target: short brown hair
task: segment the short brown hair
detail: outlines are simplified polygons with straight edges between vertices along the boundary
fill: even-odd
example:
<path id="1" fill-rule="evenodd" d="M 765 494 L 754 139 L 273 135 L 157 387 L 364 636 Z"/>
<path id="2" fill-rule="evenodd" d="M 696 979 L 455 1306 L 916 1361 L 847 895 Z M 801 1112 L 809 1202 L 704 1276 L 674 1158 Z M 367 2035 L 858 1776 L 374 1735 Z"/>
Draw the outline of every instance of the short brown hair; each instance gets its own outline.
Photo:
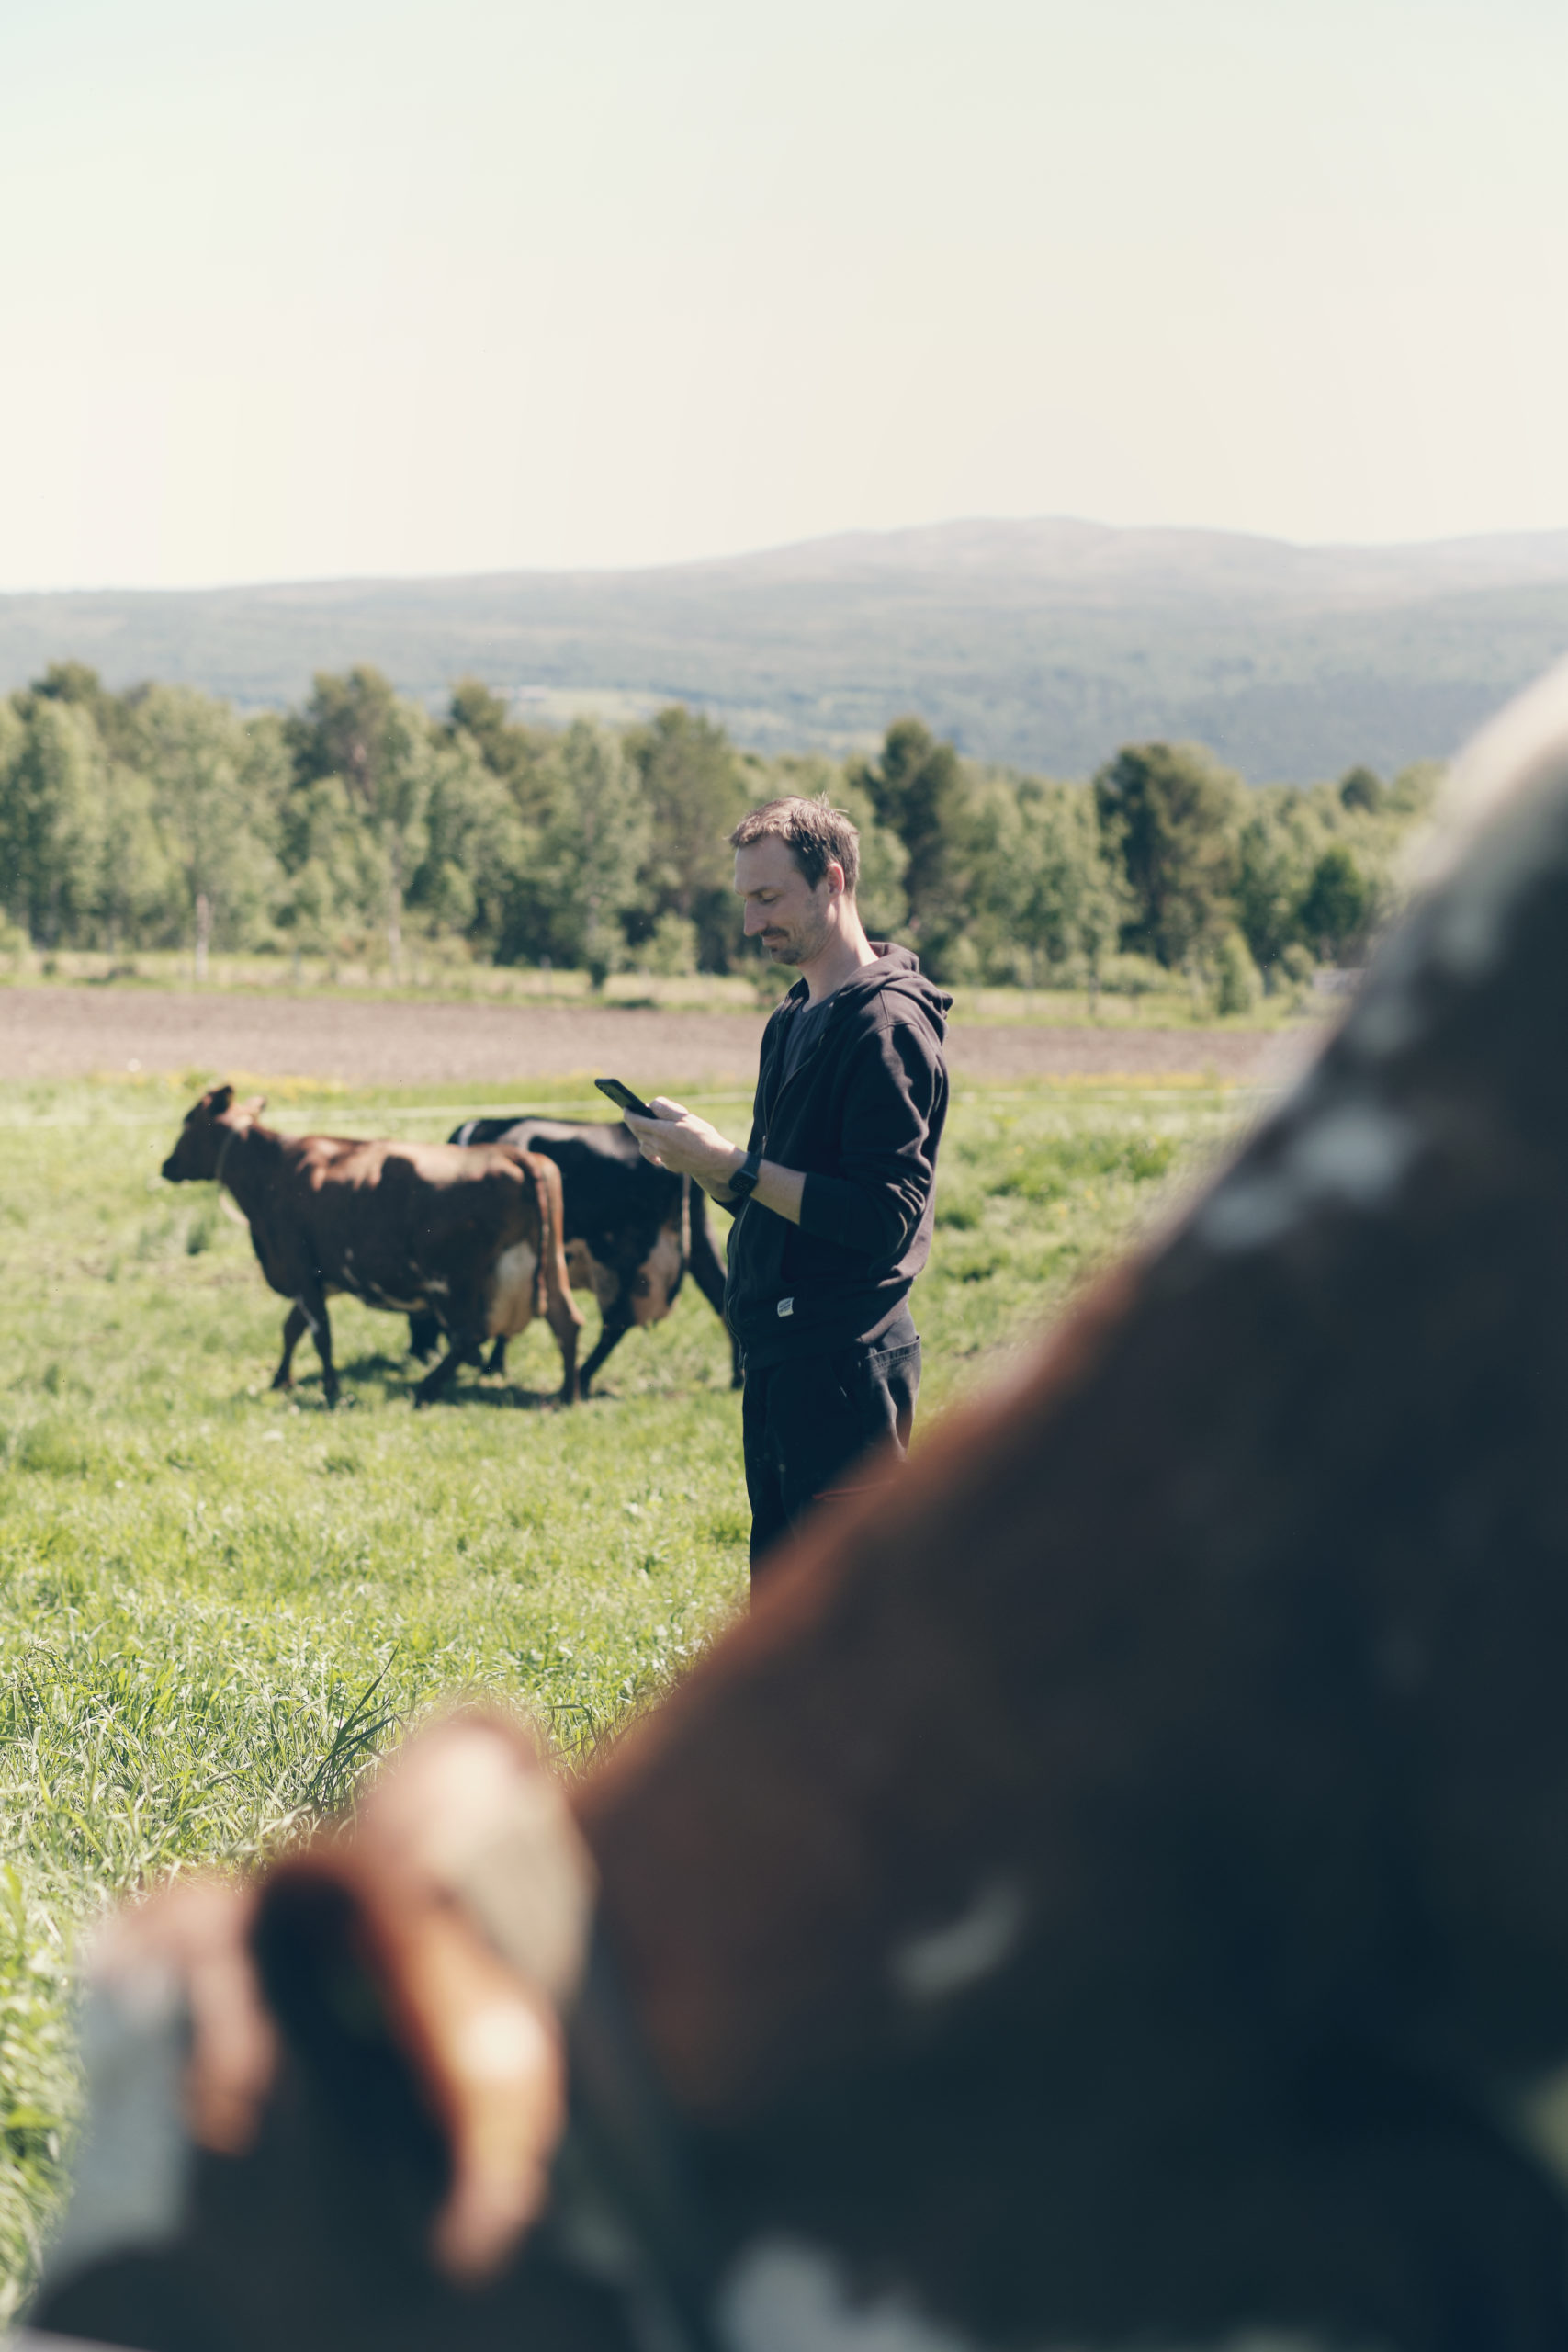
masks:
<path id="1" fill-rule="evenodd" d="M 728 838 L 737 851 L 767 838 L 778 838 L 786 842 L 801 873 L 814 890 L 820 884 L 830 862 L 840 865 L 847 897 L 855 896 L 860 865 L 858 829 L 846 813 L 833 807 L 825 793 L 812 799 L 792 795 L 772 800 L 749 812 Z"/>

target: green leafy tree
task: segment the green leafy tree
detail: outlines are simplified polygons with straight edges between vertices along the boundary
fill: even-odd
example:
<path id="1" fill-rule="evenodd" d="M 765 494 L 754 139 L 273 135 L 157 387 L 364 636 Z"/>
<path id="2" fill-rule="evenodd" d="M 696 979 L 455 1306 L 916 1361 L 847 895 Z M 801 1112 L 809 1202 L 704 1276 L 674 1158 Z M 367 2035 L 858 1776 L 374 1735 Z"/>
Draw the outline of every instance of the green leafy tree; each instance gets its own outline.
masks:
<path id="1" fill-rule="evenodd" d="M 512 721 L 506 703 L 479 680 L 466 677 L 453 690 L 445 731 L 447 756 L 440 763 L 432 796 L 427 872 L 420 878 L 419 894 L 443 929 L 464 928 L 476 946 L 486 948 L 502 963 L 525 962 L 557 955 L 556 912 L 542 860 L 545 835 L 559 816 L 564 786 L 558 737 Z M 463 887 L 472 894 L 472 913 L 466 926 L 459 923 Z"/>
<path id="2" fill-rule="evenodd" d="M 384 910 L 384 872 L 377 843 L 356 810 L 343 778 L 330 775 L 292 786 L 281 812 L 279 831 L 287 882 L 278 904 L 278 922 L 296 950 L 333 957 L 361 944 L 365 933 L 378 926 Z"/>
<path id="3" fill-rule="evenodd" d="M 1102 828 L 1117 850 L 1132 898 L 1133 914 L 1122 935 L 1128 949 L 1152 954 L 1168 968 L 1196 968 L 1231 918 L 1230 899 L 1235 879 L 1234 830 L 1243 794 L 1239 780 L 1198 745 L 1155 743 L 1127 747 L 1098 773 L 1093 784 Z"/>
<path id="4" fill-rule="evenodd" d="M 1221 931 L 1213 945 L 1212 963 L 1214 986 L 1214 1011 L 1221 1016 L 1244 1014 L 1253 1009 L 1261 992 L 1261 978 L 1242 932 L 1233 924 Z"/>
<path id="5" fill-rule="evenodd" d="M 1442 762 L 1428 760 L 1415 763 L 1398 772 L 1386 790 L 1385 811 L 1404 825 L 1430 814 L 1447 771 Z"/>
<path id="6" fill-rule="evenodd" d="M 130 717 L 142 688 L 122 695 L 106 689 L 96 670 L 76 660 L 51 663 L 28 690 L 37 698 L 60 702 L 82 711 L 92 722 L 101 743 L 109 755 L 124 760 L 131 751 Z"/>
<path id="7" fill-rule="evenodd" d="M 5 902 L 17 923 L 47 944 L 138 944 L 166 933 L 178 887 L 159 837 L 150 780 L 125 762 L 109 758 L 93 714 L 101 696 L 95 674 L 79 665 L 58 665 L 17 700 L 0 702 L 0 867 L 6 875 Z"/>
<path id="8" fill-rule="evenodd" d="M 187 687 L 157 685 L 145 690 L 130 715 L 129 743 L 135 766 L 149 781 L 153 818 L 168 866 L 179 878 L 183 934 L 193 942 L 198 979 L 205 976 L 207 951 L 213 939 L 242 939 L 264 926 L 280 880 L 274 850 L 278 808 L 286 775 L 281 734 L 274 724 L 249 727 L 230 706 Z"/>
<path id="9" fill-rule="evenodd" d="M 587 970 L 598 989 L 611 971 L 626 967 L 629 954 L 626 921 L 639 906 L 639 876 L 649 851 L 649 824 L 640 778 L 614 734 L 581 719 L 569 729 L 559 747 L 557 804 L 541 842 L 540 869 L 549 917 L 549 951 L 558 961 Z"/>
<path id="10" fill-rule="evenodd" d="M 966 915 L 960 873 L 959 837 L 966 798 L 965 775 L 954 746 L 936 740 L 923 721 L 908 716 L 888 728 L 879 758 L 850 771 L 850 780 L 864 790 L 880 822 L 897 835 L 908 856 L 904 886 L 908 910 L 908 925 L 928 967 L 940 978 L 954 943 L 965 928 Z"/>
<path id="11" fill-rule="evenodd" d="M 27 697 L 0 695 L 0 785 L 7 777 L 14 763 L 20 754 L 25 734 L 25 723 L 21 707 Z"/>
<path id="12" fill-rule="evenodd" d="M 17 861 L 21 836 L 19 769 L 27 738 L 26 725 L 16 699 L 0 696 L 0 923 L 18 939 L 25 935 L 22 878 Z"/>
<path id="13" fill-rule="evenodd" d="M 878 820 L 874 806 L 863 788 L 841 773 L 822 787 L 858 828 L 861 872 L 857 883 L 857 905 L 869 936 L 881 941 L 895 941 L 907 931 L 908 919 L 906 886 L 909 855 L 897 833 Z"/>
<path id="14" fill-rule="evenodd" d="M 1290 787 L 1261 787 L 1249 796 L 1248 809 L 1236 836 L 1234 893 L 1236 919 L 1254 961 L 1266 972 L 1281 963 L 1287 946 L 1303 942 L 1302 905 L 1325 842 L 1323 824 L 1309 801 Z"/>
<path id="15" fill-rule="evenodd" d="M 395 978 L 402 973 L 404 910 L 410 883 L 426 854 L 424 821 L 434 773 L 433 733 L 423 712 L 399 697 L 381 672 L 363 664 L 344 675 L 318 673 L 306 707 L 288 722 L 286 732 L 299 784 L 307 786 L 327 776 L 340 779 L 352 807 L 373 844 L 389 966 Z"/>
<path id="16" fill-rule="evenodd" d="M 511 747 L 508 740 L 512 732 L 507 703 L 479 678 L 468 674 L 454 684 L 449 696 L 446 733 L 451 736 L 467 734 L 479 751 L 487 764 L 499 775 L 510 765 Z"/>
<path id="17" fill-rule="evenodd" d="M 511 719 L 507 703 L 476 677 L 464 677 L 452 690 L 445 732 L 450 741 L 468 740 L 490 772 L 505 785 L 521 821 L 537 826 L 549 815 L 552 788 L 550 772 L 554 739 L 545 730 L 526 727 Z"/>
<path id="18" fill-rule="evenodd" d="M 748 807 L 744 768 L 722 727 L 682 706 L 672 706 L 630 734 L 626 747 L 641 782 L 648 821 L 648 849 L 633 929 L 635 936 L 649 936 L 666 915 L 693 927 L 699 967 L 721 971 L 728 967 L 740 936 L 727 836 Z"/>
<path id="19" fill-rule="evenodd" d="M 1364 765 L 1352 766 L 1341 779 L 1338 787 L 1338 796 L 1343 808 L 1376 814 L 1385 804 L 1388 796 L 1382 782 L 1374 771 Z"/>
<path id="20" fill-rule="evenodd" d="M 53 948 L 89 934 L 97 912 L 103 870 L 103 820 L 107 762 L 91 715 L 58 697 L 27 694 L 15 705 L 10 752 L 0 772 L 0 878 L 7 914 L 38 945 Z"/>
<path id="21" fill-rule="evenodd" d="M 182 897 L 181 877 L 159 828 L 156 795 L 152 777 L 121 761 L 108 766 L 101 827 L 97 924 L 105 944 L 114 950 L 153 944 L 173 933 Z"/>
<path id="22" fill-rule="evenodd" d="M 1308 937 L 1325 960 L 1343 961 L 1359 944 L 1374 915 L 1378 895 L 1375 882 L 1363 871 L 1349 845 L 1338 842 L 1326 849 L 1316 863 L 1302 907 L 1302 922 Z"/>
<path id="23" fill-rule="evenodd" d="M 1084 787 L 992 775 L 976 784 L 961 830 L 961 859 L 968 921 L 955 967 L 994 983 L 1087 985 L 1097 992 L 1105 959 L 1113 953 L 1130 906 L 1126 888 L 1102 838 L 1095 799 Z"/>
<path id="24" fill-rule="evenodd" d="M 476 946 L 493 953 L 499 945 L 518 892 L 538 855 L 539 828 L 525 819 L 509 780 L 486 763 L 475 738 L 457 730 L 434 745 L 425 822 L 425 854 L 411 889 L 411 901 L 439 931 L 467 936 Z"/>
<path id="25" fill-rule="evenodd" d="M 1396 896 L 1398 842 L 1428 808 L 1441 771 L 1427 763 L 1383 783 L 1366 767 L 1313 787 L 1267 786 L 1249 793 L 1196 746 L 1128 746 L 1087 787 L 973 768 L 913 717 L 890 726 L 876 759 L 841 767 L 820 754 L 768 758 L 738 750 L 716 723 L 676 705 L 620 737 L 582 724 L 563 736 L 516 724 L 504 700 L 477 678 L 460 679 L 439 725 L 371 668 L 319 676 L 305 706 L 287 718 L 250 718 L 193 690 L 155 685 L 112 694 L 86 663 L 62 662 L 0 706 L 0 904 L 41 945 L 191 942 L 274 938 L 337 954 L 383 930 L 394 971 L 402 964 L 405 922 L 504 960 L 548 956 L 603 976 L 632 960 L 664 972 L 728 968 L 742 946 L 726 836 L 743 809 L 781 793 L 827 794 L 861 829 L 861 913 L 876 937 L 911 936 L 935 975 L 1098 988 L 1181 966 L 1193 983 L 1236 1002 L 1312 954 L 1346 956 Z"/>

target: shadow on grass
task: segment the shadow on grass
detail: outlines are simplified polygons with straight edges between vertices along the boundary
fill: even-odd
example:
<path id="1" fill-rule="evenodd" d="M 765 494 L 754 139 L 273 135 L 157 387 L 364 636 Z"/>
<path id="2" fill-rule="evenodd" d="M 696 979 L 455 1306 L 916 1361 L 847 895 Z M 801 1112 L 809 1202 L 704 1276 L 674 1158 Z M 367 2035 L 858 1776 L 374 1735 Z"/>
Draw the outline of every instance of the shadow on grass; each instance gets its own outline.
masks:
<path id="1" fill-rule="evenodd" d="M 488 1406 L 527 1410 L 542 1409 L 558 1401 L 555 1391 L 536 1391 L 517 1384 L 503 1382 L 470 1364 L 461 1367 L 451 1382 L 431 1400 L 431 1408 L 469 1401 Z M 378 1382 L 387 1399 L 412 1398 L 420 1382 L 431 1370 L 411 1356 L 390 1357 L 378 1353 L 366 1354 L 338 1367 L 342 1381 Z"/>
<path id="2" fill-rule="evenodd" d="M 429 1367 L 421 1367 L 416 1360 L 405 1355 L 389 1355 L 377 1351 L 358 1355 L 349 1360 L 337 1362 L 336 1368 L 339 1378 L 344 1380 L 381 1381 L 394 1394 L 394 1384 L 403 1380 L 418 1380 Z M 301 1375 L 302 1379 L 319 1379 L 319 1374 Z"/>
<path id="3" fill-rule="evenodd" d="M 474 1404 L 494 1408 L 536 1411 L 558 1407 L 560 1400 L 558 1389 L 536 1390 L 465 1366 L 424 1409 L 435 1409 L 457 1404 Z M 389 1404 L 412 1400 L 419 1383 L 429 1372 L 413 1359 L 370 1352 L 336 1363 L 342 1392 L 338 1410 L 352 1405 L 351 1383 L 378 1389 Z M 319 1369 L 299 1373 L 293 1388 L 284 1392 L 266 1390 L 260 1394 L 283 1394 L 300 1410 L 326 1411 Z M 591 1395 L 578 1398 L 579 1405 L 615 1401 L 618 1391 L 596 1386 Z"/>
<path id="4" fill-rule="evenodd" d="M 478 1405 L 491 1408 L 541 1410 L 559 1405 L 558 1391 L 537 1391 L 509 1383 L 499 1387 L 488 1383 L 482 1386 L 472 1375 L 465 1381 L 460 1374 L 456 1381 L 432 1399 L 426 1409 L 437 1409 L 453 1405 Z"/>

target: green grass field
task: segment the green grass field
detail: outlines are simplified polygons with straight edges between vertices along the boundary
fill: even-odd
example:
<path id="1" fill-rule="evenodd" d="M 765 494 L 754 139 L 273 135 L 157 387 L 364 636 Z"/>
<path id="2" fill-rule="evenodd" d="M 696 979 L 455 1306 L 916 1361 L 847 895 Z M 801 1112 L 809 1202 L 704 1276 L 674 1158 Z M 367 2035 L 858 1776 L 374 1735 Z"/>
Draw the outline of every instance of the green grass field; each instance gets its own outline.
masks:
<path id="1" fill-rule="evenodd" d="M 325 1412 L 308 1342 L 294 1398 L 268 1393 L 284 1312 L 209 1186 L 168 1188 L 157 1172 L 200 1079 L 11 1089 L 0 1093 L 0 2316 L 27 2291 L 75 2112 L 71 1983 L 81 1932 L 107 1899 L 174 1868 L 263 1854 L 351 1793 L 358 1772 L 419 1711 L 446 1693 L 484 1689 L 536 1709 L 569 1762 L 670 1680 L 744 1600 L 747 1521 L 727 1340 L 691 1284 L 667 1324 L 623 1341 L 593 1401 L 570 1413 L 537 1406 L 559 1376 L 547 1331 L 515 1345 L 507 1383 L 464 1375 L 453 1400 L 416 1417 L 400 1321 L 338 1300 L 333 1316 L 345 1404 Z M 925 1420 L 981 1388 L 1139 1224 L 1163 1209 L 1247 1114 L 1244 1098 L 1194 1089 L 1046 1089 L 961 1095 L 944 1151 L 937 1250 L 915 1301 L 926 1347 Z M 283 1084 L 268 1115 L 283 1127 L 435 1137 L 465 1109 L 446 1091 L 329 1098 Z M 587 1088 L 551 1096 L 559 1111 L 596 1114 L 601 1100 Z M 710 1096 L 701 1106 L 721 1125 L 740 1129 L 746 1106 Z"/>

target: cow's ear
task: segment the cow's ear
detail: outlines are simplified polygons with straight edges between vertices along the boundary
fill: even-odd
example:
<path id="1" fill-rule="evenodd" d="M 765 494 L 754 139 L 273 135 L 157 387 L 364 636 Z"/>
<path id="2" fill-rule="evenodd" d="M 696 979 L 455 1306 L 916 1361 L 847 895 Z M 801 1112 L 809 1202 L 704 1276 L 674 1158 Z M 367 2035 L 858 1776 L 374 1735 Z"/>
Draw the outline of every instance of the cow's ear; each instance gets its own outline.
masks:
<path id="1" fill-rule="evenodd" d="M 209 1090 L 204 1100 L 213 1115 L 220 1115 L 228 1110 L 233 1101 L 233 1090 L 231 1085 L 225 1084 L 217 1088 Z"/>
<path id="2" fill-rule="evenodd" d="M 242 1113 L 254 1118 L 258 1117 L 266 1106 L 267 1098 L 263 1094 L 255 1094 L 246 1099 L 240 1106 Z"/>

